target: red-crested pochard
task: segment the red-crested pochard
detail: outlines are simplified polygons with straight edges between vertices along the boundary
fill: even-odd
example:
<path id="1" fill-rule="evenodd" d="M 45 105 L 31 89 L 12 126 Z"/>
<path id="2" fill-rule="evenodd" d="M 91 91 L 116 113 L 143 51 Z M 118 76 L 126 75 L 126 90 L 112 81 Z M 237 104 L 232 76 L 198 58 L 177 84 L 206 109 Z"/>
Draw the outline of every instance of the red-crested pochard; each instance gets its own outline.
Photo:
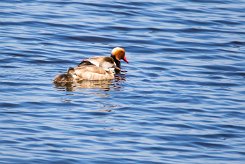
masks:
<path id="1" fill-rule="evenodd" d="M 78 66 L 85 65 L 96 65 L 97 67 L 101 67 L 105 69 L 113 68 L 121 70 L 120 69 L 121 67 L 120 60 L 124 60 L 127 64 L 128 62 L 126 58 L 125 51 L 123 48 L 117 47 L 113 49 L 111 53 L 111 57 L 98 56 L 89 58 L 88 59 L 84 59 Z"/>
<path id="2" fill-rule="evenodd" d="M 55 77 L 54 82 L 56 83 L 81 81 L 84 80 L 109 80 L 114 79 L 116 73 L 120 72 L 121 68 L 120 59 L 124 60 L 127 64 L 128 62 L 126 58 L 125 51 L 123 48 L 117 47 L 113 49 L 111 53 L 111 57 L 107 57 L 101 56 L 93 57 L 86 59 L 83 60 L 78 66 L 73 68 L 69 68 L 66 74 L 62 74 Z"/>

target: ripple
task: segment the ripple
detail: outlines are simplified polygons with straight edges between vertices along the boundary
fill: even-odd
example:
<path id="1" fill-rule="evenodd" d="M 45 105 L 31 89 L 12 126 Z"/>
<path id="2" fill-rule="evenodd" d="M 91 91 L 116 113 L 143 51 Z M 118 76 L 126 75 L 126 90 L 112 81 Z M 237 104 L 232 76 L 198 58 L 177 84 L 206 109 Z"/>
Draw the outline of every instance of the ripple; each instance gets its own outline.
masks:
<path id="1" fill-rule="evenodd" d="M 74 37 L 66 37 L 69 39 L 77 40 L 87 42 L 93 42 L 91 43 L 98 42 L 113 42 L 114 40 L 107 37 L 103 37 L 93 36 L 84 36 L 78 37 L 72 36 Z"/>
<path id="2" fill-rule="evenodd" d="M 244 83 L 245 71 L 244 62 L 245 44 L 244 40 L 243 1 L 220 0 L 196 1 L 191 0 L 185 1 L 123 1 L 83 2 L 76 0 L 69 1 L 37 0 L 32 2 L 15 0 L 11 1 L 2 0 L 0 4 L 1 25 L 0 30 L 1 51 L 0 60 L 1 95 L 0 122 L 1 143 L 0 152 L 0 161 L 4 163 L 164 163 L 211 163 L 242 163 L 244 153 Z M 51 82 L 55 75 L 66 71 L 69 67 L 77 65 L 82 59 L 95 55 L 109 56 L 112 47 L 120 46 L 126 48 L 129 64 L 121 62 L 124 72 L 111 81 L 91 82 L 84 81 L 76 85 L 55 85 Z"/>
<path id="3" fill-rule="evenodd" d="M 198 142 L 194 142 L 192 143 L 202 147 L 209 148 L 229 148 L 231 147 L 222 144 L 210 143 Z"/>

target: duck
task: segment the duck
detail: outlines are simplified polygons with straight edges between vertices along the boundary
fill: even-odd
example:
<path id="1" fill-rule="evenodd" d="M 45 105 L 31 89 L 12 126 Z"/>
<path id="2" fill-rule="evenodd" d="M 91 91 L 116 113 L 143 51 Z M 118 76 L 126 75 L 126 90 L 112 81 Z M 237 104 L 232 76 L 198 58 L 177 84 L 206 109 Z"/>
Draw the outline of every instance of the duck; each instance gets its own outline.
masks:
<path id="1" fill-rule="evenodd" d="M 85 59 L 81 62 L 75 67 L 70 67 L 67 71 L 66 73 L 55 76 L 54 83 L 69 83 L 82 81 L 86 80 L 90 81 L 91 80 L 98 80 L 96 81 L 105 80 L 111 80 L 115 78 L 115 73 L 120 73 L 121 69 L 121 64 L 120 60 L 124 60 L 127 63 L 129 63 L 126 57 L 125 53 L 125 49 L 124 49 L 120 47 L 115 47 L 111 52 L 111 56 L 97 56 Z"/>
<path id="2" fill-rule="evenodd" d="M 62 74 L 56 75 L 53 81 L 55 84 L 60 84 L 58 83 L 63 84 L 70 83 L 74 82 L 74 74 L 73 76 L 74 72 L 74 68 L 70 67 L 67 71 L 67 72 Z"/>
<path id="3" fill-rule="evenodd" d="M 111 68 L 114 68 L 115 70 L 120 72 L 121 68 L 121 64 L 120 60 L 124 60 L 127 63 L 129 63 L 126 57 L 125 53 L 125 49 L 120 47 L 116 47 L 111 51 L 111 55 L 110 57 L 102 56 L 97 56 L 86 59 L 85 59 L 77 66 L 86 65 L 96 65 L 94 66 L 105 68 L 103 69 L 107 70 Z"/>

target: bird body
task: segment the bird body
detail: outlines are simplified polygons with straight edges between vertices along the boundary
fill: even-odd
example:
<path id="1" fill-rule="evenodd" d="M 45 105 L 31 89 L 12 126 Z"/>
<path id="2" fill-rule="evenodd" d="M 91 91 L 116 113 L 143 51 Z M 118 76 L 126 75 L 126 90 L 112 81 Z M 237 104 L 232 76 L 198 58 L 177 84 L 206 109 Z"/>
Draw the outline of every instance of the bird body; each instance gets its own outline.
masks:
<path id="1" fill-rule="evenodd" d="M 72 67 L 68 69 L 67 73 L 63 74 L 57 75 L 54 80 L 55 83 L 64 82 L 77 82 L 85 80 L 110 80 L 114 79 L 116 73 L 120 72 L 120 61 L 121 59 L 128 63 L 128 62 L 125 55 L 125 51 L 123 48 L 117 47 L 113 49 L 110 57 L 101 56 L 97 56 L 86 59 L 85 59 L 77 66 L 73 68 Z"/>
<path id="2" fill-rule="evenodd" d="M 80 65 L 82 66 L 75 67 L 74 70 L 73 77 L 74 79 L 79 81 L 86 80 L 109 80 L 114 79 L 114 72 L 111 70 L 105 70 L 104 68 L 95 66 L 96 65 Z"/>

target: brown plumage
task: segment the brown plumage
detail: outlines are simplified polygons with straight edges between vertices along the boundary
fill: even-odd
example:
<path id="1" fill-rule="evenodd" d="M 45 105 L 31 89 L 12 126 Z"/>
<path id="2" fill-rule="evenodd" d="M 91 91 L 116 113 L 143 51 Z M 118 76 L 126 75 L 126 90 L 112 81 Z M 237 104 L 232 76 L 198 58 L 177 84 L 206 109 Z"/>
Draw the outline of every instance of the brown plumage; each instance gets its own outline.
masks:
<path id="1" fill-rule="evenodd" d="M 75 80 L 79 81 L 86 80 L 109 80 L 114 79 L 114 72 L 112 70 L 108 70 L 108 71 L 102 68 L 103 67 L 98 67 L 94 65 L 81 65 L 79 66 L 74 68 L 74 72 L 73 76 Z"/>
<path id="2" fill-rule="evenodd" d="M 58 84 L 59 83 L 72 83 L 74 81 L 73 72 L 74 74 L 74 69 L 73 68 L 69 68 L 67 72 L 67 73 L 57 75 L 54 79 L 53 82 Z"/>
<path id="3" fill-rule="evenodd" d="M 125 55 L 125 51 L 123 48 L 117 47 L 113 49 L 111 53 L 111 57 L 106 57 L 102 56 L 87 58 L 89 59 L 84 59 L 78 66 L 73 68 L 69 68 L 66 74 L 62 74 L 55 77 L 54 81 L 55 83 L 62 82 L 78 82 L 84 80 L 109 80 L 114 79 L 115 75 L 114 76 L 115 73 L 120 72 L 120 61 L 121 59 L 128 63 L 128 62 Z"/>

